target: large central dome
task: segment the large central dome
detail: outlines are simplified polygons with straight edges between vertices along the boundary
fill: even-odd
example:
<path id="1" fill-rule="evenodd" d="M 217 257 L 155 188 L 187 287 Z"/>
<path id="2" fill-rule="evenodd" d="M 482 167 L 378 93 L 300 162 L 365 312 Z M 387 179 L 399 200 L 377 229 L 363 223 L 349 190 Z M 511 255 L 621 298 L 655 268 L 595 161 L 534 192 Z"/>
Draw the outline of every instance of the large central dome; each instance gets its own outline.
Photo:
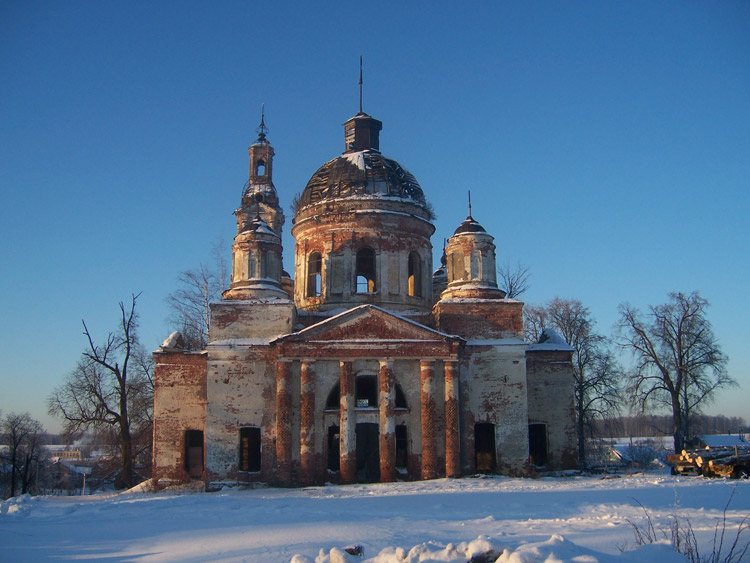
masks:
<path id="1" fill-rule="evenodd" d="M 308 182 L 300 197 L 300 205 L 306 205 L 329 199 L 345 198 L 359 196 L 381 196 L 408 199 L 422 206 L 427 206 L 422 189 L 413 175 L 394 160 L 385 157 L 377 151 L 369 149 L 355 152 L 349 152 L 329 161 L 319 168 Z"/>
<path id="2" fill-rule="evenodd" d="M 292 234 L 295 239 L 295 303 L 299 312 L 326 313 L 365 304 L 370 304 L 419 316 L 429 315 L 432 304 L 432 285 L 430 276 L 432 261 L 431 236 L 434 232 L 433 213 L 416 178 L 397 162 L 382 155 L 379 149 L 380 121 L 361 112 L 345 122 L 344 153 L 321 166 L 313 175 L 293 205 L 294 215 Z"/>
<path id="3" fill-rule="evenodd" d="M 397 162 L 382 155 L 379 149 L 379 134 L 383 123 L 361 111 L 344 123 L 345 135 L 345 153 L 327 162 L 315 172 L 300 195 L 296 209 L 300 210 L 304 207 L 334 200 L 358 198 L 379 198 L 385 201 L 415 204 L 425 213 L 427 218 L 432 218 L 431 209 L 418 182 L 414 176 Z"/>

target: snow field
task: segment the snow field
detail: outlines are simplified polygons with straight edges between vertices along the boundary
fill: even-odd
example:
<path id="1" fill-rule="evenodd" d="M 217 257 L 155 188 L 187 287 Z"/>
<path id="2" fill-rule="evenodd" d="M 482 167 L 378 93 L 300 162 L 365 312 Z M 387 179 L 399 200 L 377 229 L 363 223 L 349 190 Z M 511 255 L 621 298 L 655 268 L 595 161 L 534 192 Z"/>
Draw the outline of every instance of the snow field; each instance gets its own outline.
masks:
<path id="1" fill-rule="evenodd" d="M 499 477 L 444 479 L 423 482 L 314 487 L 302 489 L 225 489 L 216 493 L 137 492 L 81 497 L 17 497 L 0 504 L 0 561 L 91 560 L 128 561 L 190 561 L 330 563 L 368 561 L 372 563 L 463 562 L 491 550 L 495 561 L 525 563 L 540 561 L 612 562 L 635 561 L 683 561 L 664 543 L 633 550 L 633 530 L 629 521 L 645 525 L 644 505 L 656 527 L 667 531 L 673 514 L 690 520 L 701 547 L 710 552 L 714 529 L 733 490 L 735 495 L 727 512 L 728 536 L 732 538 L 741 519 L 750 513 L 750 481 L 710 480 L 672 476 L 663 471 L 611 479 L 584 477 L 517 479 Z M 345 546 L 363 546 L 363 558 L 345 553 Z"/>

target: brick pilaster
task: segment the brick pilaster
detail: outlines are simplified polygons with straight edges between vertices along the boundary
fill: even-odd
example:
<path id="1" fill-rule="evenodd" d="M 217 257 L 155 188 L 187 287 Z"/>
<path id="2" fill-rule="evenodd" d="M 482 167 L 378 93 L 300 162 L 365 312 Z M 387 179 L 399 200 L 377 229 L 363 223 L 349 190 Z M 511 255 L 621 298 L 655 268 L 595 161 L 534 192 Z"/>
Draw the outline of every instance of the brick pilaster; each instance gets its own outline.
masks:
<path id="1" fill-rule="evenodd" d="M 279 361 L 276 368 L 276 454 L 278 483 L 283 486 L 291 486 L 291 417 L 292 413 L 291 388 L 291 362 Z"/>
<path id="2" fill-rule="evenodd" d="M 356 426 L 355 401 L 355 380 L 351 361 L 340 361 L 340 475 L 342 483 L 353 483 L 356 479 L 356 436 L 355 432 Z"/>
<path id="3" fill-rule="evenodd" d="M 392 362 L 380 361 L 379 380 L 379 428 L 380 482 L 394 482 L 396 477 L 395 466 L 396 459 L 395 446 L 395 385 Z"/>
<path id="4" fill-rule="evenodd" d="M 421 479 L 432 479 L 438 477 L 437 466 L 437 453 L 435 439 L 435 387 L 434 360 L 426 361 L 424 360 L 420 362 L 421 381 L 421 427 L 422 449 L 422 464 Z"/>
<path id="5" fill-rule="evenodd" d="M 315 479 L 315 386 L 314 361 L 302 360 L 301 365 L 300 385 L 301 389 L 300 414 L 300 485 L 305 486 L 313 484 Z"/>
<path id="6" fill-rule="evenodd" d="M 446 477 L 457 477 L 461 475 L 460 462 L 459 415 L 458 408 L 458 361 L 445 361 L 445 422 L 446 442 L 445 446 L 446 450 Z"/>

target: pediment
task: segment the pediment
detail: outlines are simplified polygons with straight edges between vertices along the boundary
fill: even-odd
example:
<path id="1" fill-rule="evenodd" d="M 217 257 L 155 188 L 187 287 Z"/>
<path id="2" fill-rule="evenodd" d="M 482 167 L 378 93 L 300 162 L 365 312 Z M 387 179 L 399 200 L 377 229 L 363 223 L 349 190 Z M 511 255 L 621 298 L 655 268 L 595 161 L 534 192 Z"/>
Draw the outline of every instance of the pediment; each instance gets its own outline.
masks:
<path id="1" fill-rule="evenodd" d="M 293 342 L 399 342 L 444 343 L 461 339 L 454 336 L 445 334 L 372 305 L 363 305 L 344 312 L 297 332 L 281 337 L 278 341 Z"/>

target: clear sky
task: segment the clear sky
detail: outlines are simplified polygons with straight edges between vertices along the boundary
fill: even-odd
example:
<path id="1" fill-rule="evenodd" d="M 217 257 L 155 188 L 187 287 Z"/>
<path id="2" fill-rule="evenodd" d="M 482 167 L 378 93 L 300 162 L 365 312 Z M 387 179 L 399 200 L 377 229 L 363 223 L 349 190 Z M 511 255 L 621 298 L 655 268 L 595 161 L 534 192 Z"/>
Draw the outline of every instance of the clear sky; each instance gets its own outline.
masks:
<path id="1" fill-rule="evenodd" d="M 557 295 L 579 299 L 590 307 L 600 331 L 609 335 L 623 301 L 641 307 L 666 302 L 668 291 L 698 291 L 712 303 L 708 313 L 740 389 L 722 393 L 707 412 L 750 417 L 750 352 L 748 326 L 750 143 L 750 2 L 377 2 L 28 2 L 5 0 L 0 7 L 0 408 L 4 412 L 27 410 L 53 431 L 60 425 L 46 415 L 45 399 L 74 366 L 85 344 L 80 319 L 102 340 L 117 324 L 119 302 L 140 291 L 141 341 L 152 350 L 170 333 L 164 299 L 174 288 L 178 273 L 211 260 L 211 248 L 221 237 L 229 246 L 236 230 L 234 214 L 248 175 L 247 147 L 255 140 L 262 102 L 275 152 L 274 181 L 287 214 L 284 239 L 286 269 L 293 272 L 290 203 L 318 167 L 344 150 L 342 123 L 358 111 L 358 56 L 365 56 L 364 111 L 383 121 L 380 150 L 414 173 L 437 212 L 436 250 L 467 215 L 467 190 L 472 190 L 473 215 L 496 238 L 498 261 L 523 262 L 533 273 L 525 301 L 535 304 Z"/>

